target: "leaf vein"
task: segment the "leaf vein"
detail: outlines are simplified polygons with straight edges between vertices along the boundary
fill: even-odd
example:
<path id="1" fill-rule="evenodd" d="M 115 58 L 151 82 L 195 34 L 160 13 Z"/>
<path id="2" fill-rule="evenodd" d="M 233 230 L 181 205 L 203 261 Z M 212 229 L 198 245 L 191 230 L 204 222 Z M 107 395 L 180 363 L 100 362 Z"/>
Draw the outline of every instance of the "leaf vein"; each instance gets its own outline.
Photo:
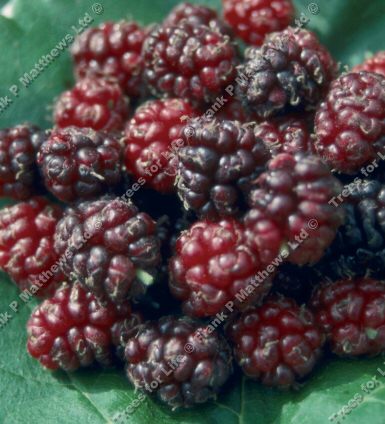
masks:
<path id="1" fill-rule="evenodd" d="M 112 424 L 112 421 L 107 417 L 99 410 L 97 406 L 91 399 L 86 392 L 83 392 L 78 386 L 72 376 L 68 372 L 67 374 L 74 387 L 80 395 L 82 395 L 87 402 L 89 403 L 102 419 L 104 419 L 107 424 Z"/>

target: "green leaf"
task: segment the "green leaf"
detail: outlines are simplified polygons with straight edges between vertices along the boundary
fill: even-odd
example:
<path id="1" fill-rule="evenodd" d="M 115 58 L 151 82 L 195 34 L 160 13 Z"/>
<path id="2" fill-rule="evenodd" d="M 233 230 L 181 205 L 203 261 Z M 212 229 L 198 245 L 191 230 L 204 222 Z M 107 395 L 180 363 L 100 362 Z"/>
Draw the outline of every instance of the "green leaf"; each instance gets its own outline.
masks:
<path id="1" fill-rule="evenodd" d="M 11 320 L 0 328 L 0 422 L 5 424 L 38 423 L 102 423 L 125 422 L 135 424 L 162 423 L 198 424 L 320 424 L 334 422 L 328 419 L 343 408 L 355 396 L 363 400 L 340 421 L 349 424 L 382 424 L 385 410 L 385 366 L 382 358 L 354 361 L 334 359 L 325 360 L 301 389 L 297 391 L 282 392 L 266 388 L 257 383 L 242 378 L 238 371 L 215 402 L 188 411 L 172 412 L 147 396 L 123 422 L 113 419 L 125 411 L 139 395 L 127 383 L 122 369 L 102 370 L 96 369 L 67 374 L 62 372 L 48 373 L 26 354 L 25 345 L 26 341 L 25 324 L 36 301 L 25 303 L 19 298 L 17 290 L 5 275 L 1 273 L 0 296 L 0 317 L 4 321 L 6 312 L 12 316 Z M 13 101 L 6 110 L 0 114 L 0 126 L 4 127 L 24 121 L 32 121 L 47 128 L 51 125 L 50 108 L 55 97 L 73 84 L 71 61 L 67 48 L 55 61 L 44 68 L 27 88 L 22 85 L 19 79 L 68 35 L 73 35 L 88 12 L 94 25 L 108 19 L 117 20 L 131 17 L 145 24 L 161 20 L 178 0 L 100 0 L 105 12 L 99 15 L 92 11 L 93 0 L 13 0 L 0 2 L 7 17 L 0 15 L 0 51 L 0 97 L 8 95 Z M 318 3 L 319 13 L 311 13 L 310 1 L 296 0 L 298 18 L 305 16 L 308 28 L 315 30 L 337 59 L 344 65 L 355 65 L 369 53 L 385 48 L 385 3 L 381 0 L 373 0 L 363 5 L 361 0 L 336 0 Z M 199 2 L 219 8 L 220 0 Z M 19 89 L 17 97 L 10 93 L 9 88 L 16 84 Z M 18 300 L 18 312 L 13 311 L 9 305 Z"/>
<path id="2" fill-rule="evenodd" d="M 171 412 L 150 398 L 146 398 L 124 422 L 124 412 L 139 394 L 134 392 L 125 379 L 123 370 L 112 370 L 104 371 L 99 369 L 85 370 L 70 374 L 59 372 L 51 373 L 42 369 L 37 362 L 28 356 L 25 350 L 26 336 L 24 328 L 30 312 L 36 304 L 35 300 L 25 303 L 19 298 L 17 289 L 5 277 L 0 289 L 0 317 L 7 313 L 12 317 L 0 330 L 0 389 L 1 397 L 0 422 L 7 424 L 26 423 L 52 423 L 90 422 L 97 423 L 113 422 L 113 418 L 121 414 L 121 422 L 144 424 L 151 422 L 158 424 L 174 423 L 193 424 L 197 423 L 208 424 L 288 423 L 321 424 L 328 422 L 328 418 L 339 411 L 357 392 L 365 397 L 363 401 L 344 421 L 349 424 L 362 423 L 364 418 L 370 416 L 371 424 L 383 424 L 385 385 L 385 366 L 382 359 L 349 361 L 331 360 L 319 367 L 307 384 L 296 392 L 282 392 L 266 388 L 254 382 L 235 376 L 229 383 L 217 401 L 190 411 Z M 367 394 L 361 388 L 362 383 L 368 386 L 374 376 L 380 384 Z M 9 306 L 14 300 L 18 302 L 17 313 Z M 377 371 L 381 366 L 384 371 Z"/>

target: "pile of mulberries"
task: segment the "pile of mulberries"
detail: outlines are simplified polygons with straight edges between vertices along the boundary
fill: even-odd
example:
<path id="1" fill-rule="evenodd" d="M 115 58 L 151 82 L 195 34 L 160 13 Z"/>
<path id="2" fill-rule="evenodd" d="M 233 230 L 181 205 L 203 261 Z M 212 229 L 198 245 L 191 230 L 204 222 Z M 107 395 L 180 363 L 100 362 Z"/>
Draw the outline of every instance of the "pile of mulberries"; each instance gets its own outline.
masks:
<path id="1" fill-rule="evenodd" d="M 71 49 L 76 83 L 58 97 L 53 109 L 52 128 L 44 131 L 28 123 L 0 130 L 0 194 L 16 202 L 0 210 L 0 267 L 24 294 L 41 299 L 27 323 L 27 351 L 47 369 L 73 372 L 82 367 L 124 367 L 128 383 L 172 407 L 190 407 L 216 398 L 234 372 L 242 373 L 264 385 L 288 389 L 299 386 L 320 363 L 324 352 L 341 356 L 377 355 L 385 351 L 385 167 L 380 161 L 385 158 L 385 51 L 348 72 L 339 73 L 335 60 L 311 30 L 293 27 L 294 6 L 290 0 L 223 0 L 223 15 L 212 9 L 187 3 L 178 4 L 161 23 L 145 27 L 134 21 L 106 22 L 79 33 Z M 243 56 L 238 37 L 249 44 Z"/>

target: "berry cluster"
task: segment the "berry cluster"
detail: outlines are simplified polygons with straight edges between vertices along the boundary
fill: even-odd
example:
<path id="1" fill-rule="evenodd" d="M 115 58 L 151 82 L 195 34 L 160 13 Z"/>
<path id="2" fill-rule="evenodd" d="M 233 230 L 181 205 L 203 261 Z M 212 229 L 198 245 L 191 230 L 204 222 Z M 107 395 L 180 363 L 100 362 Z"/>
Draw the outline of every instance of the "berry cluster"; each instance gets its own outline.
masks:
<path id="1" fill-rule="evenodd" d="M 385 229 L 385 167 L 379 162 L 385 158 L 385 52 L 381 52 L 349 72 L 339 75 L 335 60 L 313 32 L 289 26 L 295 14 L 291 0 L 223 0 L 223 18 L 211 8 L 182 2 L 160 24 L 143 27 L 135 22 L 107 22 L 80 33 L 71 48 L 76 84 L 59 96 L 54 106 L 53 128 L 44 131 L 28 123 L 0 130 L 0 194 L 19 202 L 0 210 L 0 266 L 24 294 L 45 297 L 32 314 L 27 325 L 29 354 L 50 370 L 76 371 L 79 367 L 124 365 L 129 383 L 174 408 L 189 407 L 215 398 L 238 364 L 238 370 L 266 385 L 284 388 L 297 387 L 315 368 L 325 350 L 341 356 L 377 355 L 385 351 Z M 243 59 L 235 37 L 249 44 Z"/>

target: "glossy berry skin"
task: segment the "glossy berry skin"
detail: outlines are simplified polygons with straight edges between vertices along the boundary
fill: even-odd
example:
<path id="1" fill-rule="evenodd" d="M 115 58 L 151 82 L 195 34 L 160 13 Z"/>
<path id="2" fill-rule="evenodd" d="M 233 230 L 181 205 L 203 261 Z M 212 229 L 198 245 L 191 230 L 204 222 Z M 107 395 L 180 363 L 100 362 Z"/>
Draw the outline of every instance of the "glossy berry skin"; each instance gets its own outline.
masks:
<path id="1" fill-rule="evenodd" d="M 152 272 L 160 262 L 159 241 L 155 234 L 155 222 L 146 213 L 140 213 L 132 203 L 110 198 L 103 198 L 99 200 L 83 202 L 72 208 L 68 208 L 63 218 L 57 225 L 55 237 L 55 249 L 61 255 L 69 256 L 62 266 L 62 270 L 70 280 L 79 282 L 99 299 L 103 301 L 107 300 L 117 304 L 143 293 L 146 286 L 140 281 L 138 274 L 142 271 Z"/>
<path id="2" fill-rule="evenodd" d="M 265 143 L 272 153 L 274 155 L 281 153 L 288 153 L 292 154 L 301 153 L 315 153 L 314 141 L 311 136 L 308 124 L 304 118 L 290 117 L 279 118 L 273 119 L 259 123 L 255 128 L 254 132 L 257 139 L 261 139 Z"/>
<path id="3" fill-rule="evenodd" d="M 38 128 L 29 124 L 22 124 L 14 127 L 0 130 L 0 196 L 9 197 L 18 200 L 25 200 L 35 195 L 40 184 L 36 159 L 37 152 L 46 137 L 45 133 Z"/>
<path id="4" fill-rule="evenodd" d="M 258 273 L 265 268 L 264 264 L 256 251 L 252 250 L 247 244 L 244 229 L 237 221 L 228 219 L 215 223 L 204 221 L 199 221 L 192 225 L 188 230 L 183 232 L 176 243 L 175 255 L 170 262 L 170 287 L 172 294 L 183 302 L 183 311 L 188 315 L 197 317 L 212 316 L 222 311 L 227 303 L 231 300 L 239 309 L 251 303 L 260 302 L 271 288 L 271 275 L 266 272 L 267 276 L 261 277 Z M 240 300 L 236 295 L 240 295 Z"/>
<path id="5" fill-rule="evenodd" d="M 234 347 L 234 353 L 235 359 L 247 376 L 260 381 L 265 385 L 283 388 L 288 388 L 296 385 L 297 381 L 302 379 L 312 371 L 321 355 L 324 338 L 323 334 L 317 327 L 312 313 L 305 306 L 299 307 L 292 299 L 281 297 L 270 297 L 262 306 L 249 308 L 229 326 L 228 333 Z"/>
<path id="6" fill-rule="evenodd" d="M 385 273 L 385 185 L 376 180 L 356 180 L 356 182 L 345 185 L 344 192 L 349 194 L 348 198 L 342 197 L 343 205 L 337 197 L 332 203 L 335 208 L 344 208 L 346 216 L 345 222 L 339 229 L 335 239 L 320 262 L 316 264 L 315 268 L 321 276 L 332 281 L 349 278 L 354 278 L 367 276 L 377 279 L 382 279 Z"/>
<path id="7" fill-rule="evenodd" d="M 340 356 L 349 356 L 347 357 L 366 355 L 373 356 L 385 351 L 385 282 L 364 278 L 351 279 L 343 280 L 320 286 L 313 295 L 310 306 L 316 315 L 317 322 L 327 336 L 328 341 L 333 352 Z"/>
<path id="8" fill-rule="evenodd" d="M 114 322 L 110 328 L 111 340 L 114 346 L 116 355 L 122 363 L 124 360 L 124 353 L 126 345 L 129 339 L 135 335 L 138 326 L 140 326 L 143 322 L 143 315 L 137 309 L 134 313 L 133 311 L 129 314 L 127 314 L 120 319 Z M 126 310 L 129 303 L 125 302 L 125 303 L 118 305 L 112 305 L 112 309 L 116 308 L 120 316 Z M 105 302 L 101 304 L 105 307 Z M 110 305 L 109 303 L 106 304 Z"/>
<path id="9" fill-rule="evenodd" d="M 148 322 L 138 328 L 135 336 L 128 340 L 125 351 L 125 357 L 127 362 L 126 371 L 129 380 L 136 387 L 148 393 L 156 394 L 159 399 L 173 409 L 180 407 L 191 407 L 215 398 L 217 394 L 232 372 L 232 359 L 230 349 L 225 339 L 215 331 L 210 333 L 199 322 L 187 317 L 178 317 L 166 316 L 155 322 Z"/>
<path id="10" fill-rule="evenodd" d="M 47 189 L 59 199 L 64 202 L 73 202 L 97 197 L 119 183 L 121 179 L 121 147 L 118 141 L 113 136 L 103 132 L 97 132 L 91 129 L 85 128 L 68 127 L 63 129 L 54 129 L 47 141 L 41 145 L 38 155 L 38 162 L 41 167 Z"/>
<path id="11" fill-rule="evenodd" d="M 366 60 L 362 63 L 356 66 L 352 69 L 352 72 L 359 72 L 363 71 L 380 74 L 380 75 L 385 76 L 385 51 L 380 51 L 373 55 L 373 56 Z"/>
<path id="12" fill-rule="evenodd" d="M 236 97 L 229 97 L 225 96 L 224 98 L 228 101 L 216 112 L 215 116 L 218 121 L 228 120 L 229 121 L 238 121 L 242 123 L 258 122 L 260 120 L 256 115 L 252 114 L 249 110 L 245 108 L 243 103 Z M 206 111 L 209 111 L 212 106 L 211 104 Z"/>
<path id="13" fill-rule="evenodd" d="M 175 178 L 177 170 L 177 152 L 184 142 L 181 138 L 182 132 L 186 122 L 193 117 L 197 116 L 197 112 L 186 101 L 179 99 L 166 99 L 149 101 L 140 106 L 136 111 L 133 117 L 128 123 L 126 127 L 125 135 L 122 141 L 125 147 L 124 156 L 127 171 L 137 178 L 144 178 L 148 186 L 162 193 L 171 193 L 175 191 Z"/>
<path id="14" fill-rule="evenodd" d="M 77 78 L 81 79 L 88 75 L 99 77 L 104 77 L 116 80 L 127 95 L 131 97 L 136 97 L 142 95 L 142 78 L 143 64 L 141 54 L 142 45 L 146 35 L 147 30 L 134 22 L 121 21 L 116 23 L 112 22 L 105 22 L 96 27 L 88 28 L 76 38 L 71 50 L 72 55 L 75 63 L 75 73 Z"/>
<path id="15" fill-rule="evenodd" d="M 118 308 L 110 303 L 101 305 L 91 293 L 87 292 L 78 284 L 71 286 L 65 282 L 54 294 L 51 298 L 47 299 L 34 310 L 27 324 L 28 339 L 27 348 L 30 355 L 38 360 L 45 367 L 50 370 L 61 369 L 65 371 L 74 371 L 81 367 L 86 367 L 96 363 L 105 366 L 112 366 L 114 359 L 114 347 L 111 329 L 118 325 L 136 325 L 140 322 L 136 315 L 131 313 L 131 307 L 127 304 L 122 305 Z"/>
<path id="16" fill-rule="evenodd" d="M 143 55 L 145 67 L 145 80 L 152 94 L 158 97 L 182 98 L 198 104 L 214 101 L 217 96 L 222 96 L 226 87 L 233 82 L 236 75 L 236 67 L 238 63 L 237 51 L 228 37 L 215 30 L 203 25 L 197 25 L 185 19 L 177 25 L 155 27 L 146 39 L 143 48 Z"/>
<path id="17" fill-rule="evenodd" d="M 280 31 L 286 28 L 292 22 L 294 15 L 294 7 L 291 0 L 222 0 L 224 16 L 225 21 L 230 25 L 236 35 L 250 45 L 259 46 L 263 43 L 265 36 L 270 33 Z"/>
<path id="18" fill-rule="evenodd" d="M 122 130 L 125 122 L 128 116 L 128 104 L 119 85 L 114 81 L 101 78 L 89 77 L 81 80 L 70 90 L 63 93 L 59 98 L 55 105 L 54 114 L 54 122 L 57 127 L 62 128 L 73 126 L 84 128 L 90 128 L 94 130 L 117 131 Z"/>
<path id="19" fill-rule="evenodd" d="M 238 97 L 244 102 L 247 107 L 261 118 L 265 119 L 280 113 L 298 110 L 313 110 L 325 96 L 331 81 L 335 78 L 337 71 L 337 65 L 325 47 L 321 45 L 314 33 L 303 29 L 299 30 L 288 26 L 286 30 L 270 34 L 260 48 L 250 48 L 246 53 L 246 62 L 238 69 L 241 76 L 237 89 Z"/>
<path id="20" fill-rule="evenodd" d="M 37 296 L 42 297 L 52 293 L 59 282 L 63 281 L 64 277 L 57 264 L 59 257 L 54 250 L 54 236 L 56 224 L 62 216 L 62 211 L 57 205 L 51 204 L 43 197 L 34 197 L 29 200 L 0 210 L 0 266 L 2 270 L 8 273 L 11 278 L 21 290 L 28 290 Z"/>
<path id="21" fill-rule="evenodd" d="M 330 90 L 325 100 L 320 106 L 316 114 L 315 121 L 316 147 L 318 154 L 336 170 L 345 173 L 354 174 L 364 165 L 377 158 L 378 152 L 384 152 L 385 142 L 385 77 L 378 74 L 361 72 L 344 74 L 332 83 Z"/>
<path id="22" fill-rule="evenodd" d="M 185 144 L 178 151 L 179 164 L 178 175 L 178 193 L 186 208 L 194 211 L 202 218 L 216 220 L 222 217 L 234 216 L 239 214 L 252 181 L 262 172 L 270 156 L 263 142 L 256 139 L 251 126 L 243 125 L 237 121 L 225 121 L 197 119 L 189 122 L 184 129 L 182 136 Z"/>
<path id="23" fill-rule="evenodd" d="M 330 199 L 340 194 L 342 190 L 342 186 L 319 157 L 300 153 L 293 155 L 283 153 L 274 157 L 269 163 L 268 170 L 259 177 L 249 197 L 250 211 L 246 213 L 244 220 L 250 244 L 254 245 L 260 250 L 260 235 L 264 233 L 267 221 L 269 227 L 281 232 L 281 247 L 285 245 L 289 255 L 288 261 L 299 265 L 312 264 L 318 262 L 335 237 L 338 228 L 344 221 L 344 212 L 342 208 L 336 208 L 329 203 Z M 276 243 L 277 255 L 279 250 Z"/>
<path id="24" fill-rule="evenodd" d="M 213 29 L 216 29 L 225 34 L 231 35 L 231 30 L 225 23 L 221 21 L 216 11 L 208 7 L 202 5 L 187 3 L 189 2 L 183 2 L 174 7 L 166 18 L 163 23 L 166 26 L 170 26 L 177 25 L 185 19 L 194 25 L 204 25 Z"/>

